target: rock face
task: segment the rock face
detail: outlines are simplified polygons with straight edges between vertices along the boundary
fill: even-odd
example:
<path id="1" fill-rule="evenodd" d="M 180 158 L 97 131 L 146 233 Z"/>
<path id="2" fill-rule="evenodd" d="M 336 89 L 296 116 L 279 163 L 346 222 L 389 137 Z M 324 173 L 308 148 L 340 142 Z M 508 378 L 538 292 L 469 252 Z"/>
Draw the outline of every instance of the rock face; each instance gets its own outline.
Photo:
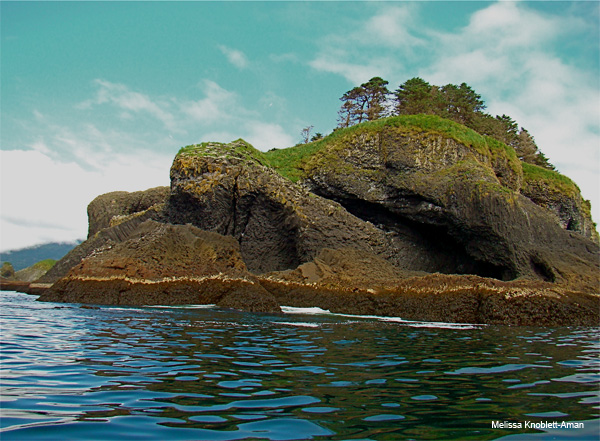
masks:
<path id="1" fill-rule="evenodd" d="M 169 222 L 181 224 L 188 223 L 202 229 L 232 236 L 239 241 L 242 255 L 249 269 L 255 273 L 290 269 L 311 260 L 320 249 L 350 246 L 360 250 L 366 250 L 393 258 L 393 251 L 389 239 L 384 232 L 350 214 L 338 204 L 315 195 L 283 178 L 272 169 L 260 163 L 260 153 L 243 141 L 239 140 L 228 145 L 211 143 L 198 146 L 192 146 L 177 156 L 171 169 L 171 194 L 166 211 L 166 218 Z"/>
<path id="2" fill-rule="evenodd" d="M 419 269 L 447 273 L 472 274 L 506 280 L 523 277 L 567 284 L 574 288 L 592 290 L 598 286 L 598 247 L 583 235 L 564 230 L 549 212 L 521 194 L 523 171 L 512 150 L 489 139 L 481 138 L 478 145 L 471 145 L 435 131 L 395 125 L 392 120 L 390 125 L 376 127 L 364 126 L 340 135 L 309 160 L 305 166 L 304 183 L 311 191 L 339 202 L 350 212 L 363 220 L 371 222 L 390 235 L 405 237 L 407 231 L 420 235 L 439 260 L 433 262 L 437 267 Z"/>
<path id="3" fill-rule="evenodd" d="M 318 142 L 285 150 L 261 153 L 241 139 L 230 144 L 206 143 L 183 148 L 172 163 L 170 187 L 132 193 L 118 192 L 98 197 L 89 206 L 90 237 L 54 266 L 39 282 L 55 283 L 39 300 L 118 304 L 152 304 L 211 303 L 254 311 L 278 312 L 279 305 L 317 306 L 339 312 L 401 316 L 406 319 L 528 325 L 597 324 L 600 319 L 599 274 L 599 248 L 578 192 L 560 195 L 561 206 L 543 202 L 537 182 L 553 186 L 557 177 L 524 168 L 511 148 L 448 121 L 433 117 L 387 119 L 338 131 Z M 566 212 L 571 220 L 565 226 Z"/>
<path id="4" fill-rule="evenodd" d="M 88 218 L 89 220 L 88 239 L 104 228 L 117 224 L 125 218 L 134 214 L 142 213 L 154 206 L 162 204 L 167 201 L 169 194 L 169 187 L 157 187 L 148 190 L 129 193 L 129 192 L 120 191 L 108 193 L 97 197 L 88 205 Z"/>
<path id="5" fill-rule="evenodd" d="M 111 304 L 219 304 L 223 300 L 223 306 L 230 307 L 240 304 L 251 310 L 276 312 L 280 310 L 272 295 L 267 292 L 247 270 L 239 252 L 239 245 L 235 239 L 204 231 L 188 225 L 172 225 L 146 220 L 124 241 L 99 248 L 83 260 L 41 296 L 40 300 Z"/>
<path id="6" fill-rule="evenodd" d="M 99 249 L 109 248 L 129 238 L 144 221 L 151 219 L 160 219 L 163 215 L 164 204 L 158 204 L 139 212 L 130 213 L 127 215 L 118 212 L 114 214 L 114 218 L 108 219 L 108 225 L 112 225 L 98 230 L 85 241 L 68 253 L 60 260 L 45 274 L 37 282 L 50 285 L 66 275 L 70 269 L 77 265 L 85 258 L 89 256 Z M 102 217 L 104 217 L 103 212 L 95 207 L 92 207 L 91 211 L 88 207 L 89 224 L 99 225 L 101 221 L 95 218 L 97 212 Z M 89 205 L 93 206 L 95 202 L 103 199 L 99 196 Z"/>
<path id="7" fill-rule="evenodd" d="M 577 232 L 597 244 L 599 243 L 599 236 L 591 217 L 591 207 L 590 202 L 582 199 L 578 188 L 569 178 L 535 166 L 523 163 L 524 177 L 521 193 L 537 205 L 545 209 L 552 214 L 556 221 L 563 229 Z"/>

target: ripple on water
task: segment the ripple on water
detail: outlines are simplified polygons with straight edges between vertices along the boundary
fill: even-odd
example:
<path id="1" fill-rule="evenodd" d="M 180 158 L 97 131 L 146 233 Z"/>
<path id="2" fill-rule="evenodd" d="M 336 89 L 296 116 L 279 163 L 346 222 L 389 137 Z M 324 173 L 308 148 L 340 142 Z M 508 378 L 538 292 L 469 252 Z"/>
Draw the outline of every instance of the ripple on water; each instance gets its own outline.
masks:
<path id="1" fill-rule="evenodd" d="M 433 395 L 416 395 L 418 396 L 414 396 L 410 397 L 414 400 L 421 401 L 431 401 L 436 400 L 439 398 L 437 396 Z"/>
<path id="2" fill-rule="evenodd" d="M 389 414 L 378 414 L 380 415 L 375 415 L 367 417 L 364 418 L 364 421 L 373 422 L 383 422 L 396 421 L 400 420 L 405 419 L 405 417 L 401 415 Z"/>
<path id="3" fill-rule="evenodd" d="M 590 421 L 591 430 L 533 434 L 545 439 L 591 439 L 600 400 L 598 385 L 599 334 L 597 329 L 553 329 L 412 325 L 400 320 L 383 321 L 375 317 L 345 317 L 311 309 L 311 315 L 293 314 L 272 316 L 202 308 L 80 308 L 76 305 L 57 305 L 33 302 L 31 296 L 0 293 L 2 411 L 1 436 L 8 440 L 53 439 L 183 440 L 202 439 L 221 440 L 256 439 L 281 440 L 304 439 L 422 439 L 424 434 L 431 439 L 494 439 L 507 435 L 530 435 L 490 428 L 490 420 L 531 421 L 553 420 Z"/>

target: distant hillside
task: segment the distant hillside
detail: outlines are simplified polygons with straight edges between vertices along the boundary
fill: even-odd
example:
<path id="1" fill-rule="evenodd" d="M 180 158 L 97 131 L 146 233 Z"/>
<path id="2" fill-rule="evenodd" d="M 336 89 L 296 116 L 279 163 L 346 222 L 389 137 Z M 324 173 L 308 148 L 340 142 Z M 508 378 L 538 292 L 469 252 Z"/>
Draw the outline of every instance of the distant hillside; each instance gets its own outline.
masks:
<path id="1" fill-rule="evenodd" d="M 50 243 L 16 250 L 12 250 L 0 253 L 0 264 L 3 262 L 10 262 L 13 266 L 14 270 L 18 271 L 31 266 L 36 263 L 48 259 L 59 260 L 76 246 L 80 244 L 81 240 L 69 243 Z"/>

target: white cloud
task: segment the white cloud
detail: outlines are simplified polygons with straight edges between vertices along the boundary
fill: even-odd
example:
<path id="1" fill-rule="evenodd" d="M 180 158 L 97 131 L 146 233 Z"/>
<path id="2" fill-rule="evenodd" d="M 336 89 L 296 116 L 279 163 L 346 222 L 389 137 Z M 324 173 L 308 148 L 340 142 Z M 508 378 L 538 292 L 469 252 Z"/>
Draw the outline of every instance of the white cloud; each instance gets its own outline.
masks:
<path id="1" fill-rule="evenodd" d="M 221 52 L 225 55 L 229 62 L 239 69 L 243 69 L 247 67 L 249 63 L 247 58 L 245 54 L 241 51 L 234 49 L 228 47 L 223 45 L 219 45 L 218 47 Z"/>
<path id="2" fill-rule="evenodd" d="M 246 108 L 238 95 L 223 88 L 213 81 L 205 80 L 201 84 L 204 95 L 202 99 L 194 101 L 186 101 L 179 104 L 182 112 L 191 119 L 189 125 L 199 125 L 205 129 L 202 134 L 204 141 L 228 142 L 240 138 L 244 139 L 260 150 L 266 150 L 276 147 L 280 148 L 295 144 L 294 140 L 281 125 L 270 122 L 265 122 L 258 111 Z M 272 93 L 266 93 L 258 102 L 261 107 L 268 108 L 274 103 L 281 109 L 285 102 Z M 269 104 L 265 104 L 268 100 Z"/>
<path id="3" fill-rule="evenodd" d="M 357 85 L 366 81 L 375 76 L 387 78 L 394 76 L 406 69 L 405 65 L 407 59 L 414 59 L 421 52 L 426 49 L 424 40 L 418 35 L 417 22 L 417 8 L 411 3 L 407 3 L 400 6 L 395 5 L 381 8 L 379 13 L 367 19 L 362 23 L 355 23 L 356 30 L 347 32 L 342 35 L 329 35 L 320 42 L 321 48 L 309 65 L 316 70 L 338 74 L 344 77 L 350 82 Z"/>
<path id="4" fill-rule="evenodd" d="M 117 83 L 113 83 L 102 79 L 97 79 L 93 82 L 97 87 L 97 92 L 95 98 L 80 103 L 79 107 L 83 109 L 88 109 L 95 105 L 99 105 L 111 103 L 123 111 L 119 114 L 125 119 L 131 119 L 131 113 L 135 114 L 144 113 L 154 117 L 163 123 L 165 127 L 171 130 L 175 130 L 175 119 L 173 115 L 169 110 L 169 103 L 166 101 L 153 100 L 147 95 L 139 92 L 133 91 L 125 85 Z"/>
<path id="5" fill-rule="evenodd" d="M 205 97 L 199 100 L 193 101 L 185 101 L 180 103 L 180 110 L 189 116 L 196 122 L 207 124 L 229 119 L 236 115 L 246 113 L 238 104 L 238 98 L 235 93 L 226 90 L 213 81 L 207 80 L 202 81 L 202 87 Z"/>
<path id="6" fill-rule="evenodd" d="M 292 146 L 297 142 L 280 126 L 276 124 L 260 122 L 257 121 L 249 123 L 245 129 L 247 134 L 246 140 L 251 143 L 254 147 L 264 151 L 273 148 L 279 148 Z"/>
<path id="7" fill-rule="evenodd" d="M 82 103 L 79 107 L 88 108 L 101 104 L 111 105 L 127 115 L 127 119 L 134 119 L 135 114 L 146 113 L 160 120 L 172 132 L 177 133 L 182 145 L 202 141 L 215 141 L 228 142 L 241 137 L 254 144 L 258 148 L 264 150 L 275 147 L 284 147 L 295 144 L 293 139 L 281 125 L 265 120 L 258 108 L 251 110 L 244 105 L 240 96 L 234 92 L 224 88 L 214 81 L 205 79 L 198 84 L 203 97 L 196 99 L 183 99 L 174 96 L 157 99 L 146 94 L 131 91 L 127 85 L 116 84 L 103 80 L 94 80 L 99 87 L 95 98 Z M 90 158 L 86 152 L 93 148 L 104 152 L 109 155 L 120 145 L 143 148 L 139 134 L 109 129 L 103 131 L 99 130 L 92 124 L 88 124 L 75 133 L 72 128 L 54 125 L 48 122 L 48 118 L 40 114 L 37 118 L 43 118 L 45 126 L 52 129 L 55 145 L 51 147 L 51 151 L 69 152 L 70 156 L 92 168 L 99 167 L 98 162 L 104 160 L 105 156 L 98 154 Z M 282 113 L 285 101 L 272 93 L 266 92 L 257 104 L 265 110 L 270 108 L 266 101 L 277 106 Z M 153 127 L 143 135 L 144 139 L 150 138 L 161 139 L 165 135 L 159 136 L 160 128 Z M 146 147 L 160 147 L 155 140 L 154 144 Z M 42 148 L 44 144 L 38 144 L 38 148 Z M 190 139 L 192 135 L 200 138 Z"/>
<path id="8" fill-rule="evenodd" d="M 401 6 L 394 6 L 386 9 L 382 12 L 368 19 L 360 33 L 354 35 L 354 40 L 384 45 L 396 48 L 403 48 L 413 50 L 417 47 L 423 45 L 424 41 L 415 34 L 414 24 L 416 20 L 416 10 L 410 2 Z"/>
<path id="9" fill-rule="evenodd" d="M 390 65 L 386 62 L 378 63 L 373 59 L 368 65 L 341 60 L 349 57 L 332 56 L 332 53 L 323 53 L 309 63 L 314 69 L 337 74 L 344 76 L 350 82 L 357 85 L 362 83 L 375 76 L 380 76 L 385 77 L 390 69 Z"/>
<path id="10" fill-rule="evenodd" d="M 2 212 L 0 216 L 0 247 L 2 251 L 53 241 L 71 241 L 87 237 L 87 221 L 86 206 L 98 195 L 117 190 L 134 191 L 168 184 L 170 157 L 145 152 L 142 161 L 140 155 L 124 154 L 117 154 L 101 168 L 91 171 L 72 161 L 65 162 L 52 158 L 43 152 L 32 150 L 2 150 L 0 154 L 2 177 Z M 94 152 L 87 151 L 89 156 L 94 156 Z"/>

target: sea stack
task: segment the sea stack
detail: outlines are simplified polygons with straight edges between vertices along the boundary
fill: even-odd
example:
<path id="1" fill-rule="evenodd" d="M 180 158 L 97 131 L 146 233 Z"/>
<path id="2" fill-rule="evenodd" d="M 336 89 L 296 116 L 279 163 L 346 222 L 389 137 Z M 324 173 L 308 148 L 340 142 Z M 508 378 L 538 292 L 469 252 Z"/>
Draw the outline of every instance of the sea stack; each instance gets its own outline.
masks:
<path id="1" fill-rule="evenodd" d="M 241 139 L 228 144 L 210 142 L 181 148 L 171 167 L 171 187 L 132 193 L 118 192 L 100 196 L 89 205 L 90 236 L 43 277 L 41 281 L 54 284 L 39 300 L 132 304 L 216 303 L 228 307 L 268 312 L 278 311 L 279 305 L 314 306 L 346 312 L 401 316 L 406 319 L 529 325 L 597 325 L 600 311 L 598 237 L 586 205 L 574 183 L 558 173 L 522 163 L 510 147 L 453 122 L 434 116 L 388 118 L 339 130 L 321 140 L 287 149 L 260 152 Z"/>

